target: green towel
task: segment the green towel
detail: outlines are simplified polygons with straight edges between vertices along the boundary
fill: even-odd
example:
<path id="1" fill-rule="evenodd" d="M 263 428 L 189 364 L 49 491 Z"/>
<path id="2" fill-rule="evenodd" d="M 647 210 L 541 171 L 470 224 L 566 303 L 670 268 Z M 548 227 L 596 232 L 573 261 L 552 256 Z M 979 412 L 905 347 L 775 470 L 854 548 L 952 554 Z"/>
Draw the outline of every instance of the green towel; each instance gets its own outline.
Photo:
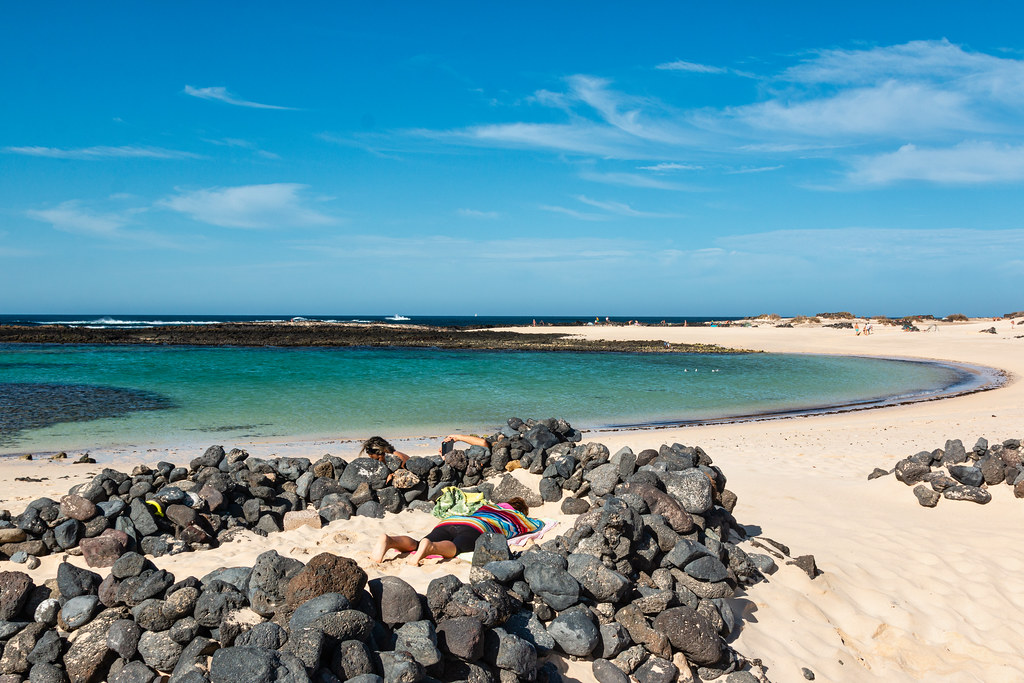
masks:
<path id="1" fill-rule="evenodd" d="M 437 500 L 432 511 L 433 516 L 442 519 L 452 516 L 470 516 L 480 508 L 486 501 L 482 493 L 467 493 L 454 486 L 443 488 L 440 496 Z"/>

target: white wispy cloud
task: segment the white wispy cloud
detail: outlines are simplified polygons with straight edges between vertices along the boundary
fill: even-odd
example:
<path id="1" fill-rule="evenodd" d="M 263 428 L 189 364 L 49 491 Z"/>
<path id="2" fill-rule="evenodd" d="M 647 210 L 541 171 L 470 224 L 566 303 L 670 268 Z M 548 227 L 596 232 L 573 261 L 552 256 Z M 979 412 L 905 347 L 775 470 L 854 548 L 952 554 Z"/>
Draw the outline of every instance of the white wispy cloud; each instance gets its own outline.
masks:
<path id="1" fill-rule="evenodd" d="M 972 101 L 965 93 L 924 83 L 887 81 L 873 86 L 844 90 L 832 96 L 811 98 L 799 101 L 782 98 L 726 110 L 725 117 L 740 128 L 736 131 L 755 130 L 786 133 L 801 138 L 812 136 L 835 140 L 850 136 L 888 139 L 895 136 L 928 135 L 969 131 L 974 132 L 994 129 L 993 123 L 982 117 Z"/>
<path id="2" fill-rule="evenodd" d="M 52 208 L 27 210 L 24 215 L 34 220 L 48 224 L 60 231 L 95 238 L 116 247 L 169 249 L 191 251 L 197 246 L 192 242 L 185 242 L 139 225 L 139 218 L 149 210 L 147 206 L 136 206 L 115 210 L 101 210 L 79 200 L 68 200 Z"/>
<path id="3" fill-rule="evenodd" d="M 432 131 L 426 130 L 410 131 L 415 134 L 440 140 L 512 148 L 540 149 L 600 156 L 618 156 L 633 145 L 628 137 L 610 128 L 591 123 L 575 122 L 570 124 L 520 123 L 482 125 L 454 131 Z"/>
<path id="4" fill-rule="evenodd" d="M 943 39 L 894 45 L 811 51 L 787 68 L 757 75 L 762 84 L 753 102 L 725 107 L 702 106 L 698 101 L 683 108 L 651 95 L 638 96 L 600 76 L 581 74 L 565 77 L 563 90 L 537 89 L 528 103 L 560 111 L 565 121 L 511 121 L 444 131 L 415 130 L 416 135 L 448 143 L 533 150 L 594 157 L 603 160 L 651 161 L 636 168 L 654 173 L 740 167 L 739 172 L 796 167 L 805 158 L 833 160 L 839 168 L 853 168 L 849 179 L 863 185 L 879 185 L 909 177 L 932 182 L 995 182 L 1019 177 L 1010 151 L 1024 142 L 1024 60 L 1008 54 L 994 55 L 970 50 Z M 587 179 L 641 187 L 663 187 L 618 171 L 603 172 L 596 163 Z M 739 73 L 724 67 L 679 60 L 658 65 L 661 70 L 700 73 Z M 926 149 L 938 166 L 931 172 L 918 167 Z M 975 159 L 991 159 L 996 167 L 986 174 Z M 752 159 L 746 170 L 736 157 Z M 889 154 L 909 142 L 916 146 Z"/>
<path id="5" fill-rule="evenodd" d="M 129 224 L 130 220 L 130 215 L 126 213 L 100 213 L 92 211 L 83 206 L 81 202 L 73 200 L 64 202 L 53 208 L 25 211 L 28 217 L 38 221 L 49 223 L 56 229 L 67 232 L 107 238 L 117 237 L 121 228 Z"/>
<path id="6" fill-rule="evenodd" d="M 693 170 L 702 170 L 703 166 L 691 164 L 687 164 L 672 162 L 663 162 L 658 164 L 636 167 L 640 170 L 646 170 L 654 172 L 686 171 Z"/>
<path id="7" fill-rule="evenodd" d="M 243 149 L 252 151 L 255 155 L 266 159 L 277 160 L 281 158 L 278 154 L 261 149 L 255 142 L 239 138 L 225 137 L 226 138 L 214 139 L 205 138 L 204 141 L 217 146 L 238 149 Z"/>
<path id="8" fill-rule="evenodd" d="M 50 158 L 85 160 L 96 160 L 118 158 L 186 159 L 199 159 L 204 157 L 197 154 L 185 151 L 145 146 L 96 146 L 80 148 L 61 148 L 41 146 L 9 146 L 2 150 L 7 153 Z"/>
<path id="9" fill-rule="evenodd" d="M 484 211 L 466 208 L 460 208 L 455 211 L 459 216 L 476 219 L 491 220 L 499 219 L 500 215 L 498 211 Z"/>
<path id="10" fill-rule="evenodd" d="M 555 205 L 541 205 L 537 208 L 552 213 L 557 213 L 568 216 L 578 220 L 591 221 L 604 221 L 610 218 L 607 214 L 601 214 L 589 212 L 584 212 L 566 207 Z"/>
<path id="11" fill-rule="evenodd" d="M 676 214 L 650 212 L 638 210 L 625 203 L 613 201 L 601 201 L 582 195 L 576 195 L 575 199 L 590 206 L 601 209 L 615 215 L 639 218 L 675 218 L 680 217 Z"/>
<path id="12" fill-rule="evenodd" d="M 594 182 L 632 187 L 678 191 L 703 191 L 702 188 L 680 183 L 663 180 L 647 175 L 622 172 L 599 172 L 587 171 L 580 174 L 581 178 Z"/>
<path id="13" fill-rule="evenodd" d="M 268 104 L 242 99 L 231 93 L 224 87 L 213 87 L 197 88 L 190 85 L 186 85 L 183 92 L 188 95 L 202 99 L 218 101 L 237 106 L 260 109 L 283 110 L 297 110 L 293 107 L 281 106 Z"/>
<path id="14" fill-rule="evenodd" d="M 887 184 L 898 181 L 915 180 L 949 184 L 973 184 L 999 182 L 1012 182 L 1024 180 L 1024 145 L 999 145 L 989 142 L 966 142 L 949 148 L 919 148 L 911 144 L 900 147 L 897 151 L 858 159 L 848 177 L 851 182 L 869 185 Z"/>
<path id="15" fill-rule="evenodd" d="M 697 63 L 681 60 L 658 64 L 655 68 L 659 70 L 684 71 L 687 72 L 711 74 L 723 74 L 729 71 L 727 68 Z"/>
<path id="16" fill-rule="evenodd" d="M 519 268 L 525 269 L 557 267 L 562 268 L 576 264 L 612 263 L 627 260 L 648 258 L 657 248 L 650 243 L 642 240 L 588 237 L 570 238 L 531 238 L 532 249 L 524 250 L 519 239 L 468 239 L 439 235 L 395 237 L 376 235 L 348 235 L 342 240 L 295 242 L 293 249 L 317 254 L 332 259 L 342 257 L 362 259 L 384 258 L 393 259 L 406 259 L 420 263 L 428 263 L 432 269 L 439 263 L 457 263 L 462 268 L 469 268 L 476 264 L 491 270 L 494 263 L 514 263 Z"/>
<path id="17" fill-rule="evenodd" d="M 261 229 L 317 226 L 335 224 L 337 219 L 309 207 L 307 203 L 312 200 L 303 196 L 307 186 L 294 183 L 274 183 L 269 184 L 211 188 L 191 191 L 185 191 L 157 202 L 158 206 L 185 214 L 200 222 L 226 227 Z"/>
<path id="18" fill-rule="evenodd" d="M 896 272 L 926 261 L 933 268 L 949 266 L 963 269 L 969 265 L 988 268 L 1004 260 L 1006 254 L 1020 253 L 1024 246 L 1024 229 L 983 230 L 954 228 L 919 229 L 867 228 L 849 228 L 786 230 L 772 231 L 719 238 L 715 243 L 731 252 L 755 255 L 770 259 L 786 257 L 809 264 L 818 263 L 827 271 L 836 263 L 844 264 L 844 268 L 858 273 L 865 266 L 876 267 L 886 272 Z"/>
<path id="19" fill-rule="evenodd" d="M 740 174 L 751 174 L 767 172 L 778 170 L 784 168 L 784 165 L 775 165 L 773 166 L 768 166 L 745 168 L 730 170 L 725 173 L 735 175 Z"/>

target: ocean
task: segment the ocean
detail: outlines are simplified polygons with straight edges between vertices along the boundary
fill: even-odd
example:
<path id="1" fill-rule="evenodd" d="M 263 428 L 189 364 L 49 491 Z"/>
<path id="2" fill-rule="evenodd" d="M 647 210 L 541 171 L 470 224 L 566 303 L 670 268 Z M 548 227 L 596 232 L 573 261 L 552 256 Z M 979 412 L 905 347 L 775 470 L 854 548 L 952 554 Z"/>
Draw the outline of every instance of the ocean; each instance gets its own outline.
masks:
<path id="1" fill-rule="evenodd" d="M 408 316 L 396 314 L 370 315 L 264 315 L 260 316 L 224 315 L 141 315 L 135 314 L 105 315 L 51 315 L 36 314 L 0 315 L 0 325 L 25 325 L 30 326 L 57 324 L 95 328 L 142 328 L 160 326 L 215 324 L 229 322 L 282 322 L 299 319 L 308 321 L 400 324 L 413 324 L 437 327 L 463 326 L 518 326 L 538 324 L 583 324 L 595 322 L 627 323 L 632 320 L 651 325 L 664 323 L 673 325 L 702 324 L 714 321 L 738 320 L 738 317 L 642 317 L 634 318 L 599 316 Z"/>
<path id="2" fill-rule="evenodd" d="M 249 441 L 309 438 L 362 439 L 375 433 L 387 436 L 431 436 L 457 431 L 491 432 L 509 417 L 563 417 L 582 429 L 637 424 L 680 423 L 929 397 L 979 380 L 964 370 L 941 364 L 867 358 L 789 354 L 729 354 L 723 355 L 523 352 L 392 348 L 269 348 L 24 345 L 0 345 L 0 454 L 128 446 L 237 444 Z"/>

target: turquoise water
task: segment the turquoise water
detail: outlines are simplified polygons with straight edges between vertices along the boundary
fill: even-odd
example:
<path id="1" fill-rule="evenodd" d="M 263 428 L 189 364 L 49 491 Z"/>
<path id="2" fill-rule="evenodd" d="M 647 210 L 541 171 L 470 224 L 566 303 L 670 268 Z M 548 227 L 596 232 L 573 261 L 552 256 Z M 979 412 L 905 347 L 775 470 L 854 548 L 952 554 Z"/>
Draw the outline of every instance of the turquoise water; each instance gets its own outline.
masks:
<path id="1" fill-rule="evenodd" d="M 564 417 L 581 428 L 616 424 L 698 420 L 874 401 L 885 397 L 937 393 L 965 379 L 962 370 L 935 364 L 864 358 L 779 354 L 730 355 L 549 353 L 359 348 L 312 349 L 102 346 L 0 346 L 0 405 L 17 406 L 21 416 L 62 415 L 62 401 L 78 405 L 77 421 L 38 426 L 39 422 L 7 423 L 0 437 L 0 454 L 170 443 L 236 443 L 252 439 L 307 438 L 365 438 L 368 434 L 431 435 L 457 429 L 492 430 L 508 417 Z M 41 394 L 19 390 L 38 385 L 46 390 Z M 81 396 L 90 387 L 102 387 L 105 391 Z M 122 390 L 111 404 L 109 388 Z M 137 411 L 124 403 L 137 399 Z M 93 413 L 80 415 L 84 403 Z"/>

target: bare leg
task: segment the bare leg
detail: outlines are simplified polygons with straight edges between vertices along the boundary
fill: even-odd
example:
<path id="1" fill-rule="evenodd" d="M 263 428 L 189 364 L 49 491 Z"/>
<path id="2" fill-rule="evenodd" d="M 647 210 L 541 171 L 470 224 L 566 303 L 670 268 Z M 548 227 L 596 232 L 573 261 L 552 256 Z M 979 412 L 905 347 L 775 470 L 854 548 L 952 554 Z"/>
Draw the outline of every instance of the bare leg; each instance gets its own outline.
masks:
<path id="1" fill-rule="evenodd" d="M 419 543 L 415 553 L 407 560 L 412 564 L 419 565 L 426 556 L 431 555 L 440 555 L 447 559 L 454 558 L 457 554 L 457 549 L 454 543 L 450 541 L 443 541 L 433 542 L 428 539 L 424 538 Z"/>
<path id="2" fill-rule="evenodd" d="M 386 534 L 382 534 L 378 539 L 377 543 L 371 557 L 374 562 L 378 563 L 382 562 L 386 552 L 390 549 L 396 549 L 402 552 L 411 552 L 417 549 L 417 541 L 411 537 L 402 535 L 394 536 L 390 536 Z"/>

